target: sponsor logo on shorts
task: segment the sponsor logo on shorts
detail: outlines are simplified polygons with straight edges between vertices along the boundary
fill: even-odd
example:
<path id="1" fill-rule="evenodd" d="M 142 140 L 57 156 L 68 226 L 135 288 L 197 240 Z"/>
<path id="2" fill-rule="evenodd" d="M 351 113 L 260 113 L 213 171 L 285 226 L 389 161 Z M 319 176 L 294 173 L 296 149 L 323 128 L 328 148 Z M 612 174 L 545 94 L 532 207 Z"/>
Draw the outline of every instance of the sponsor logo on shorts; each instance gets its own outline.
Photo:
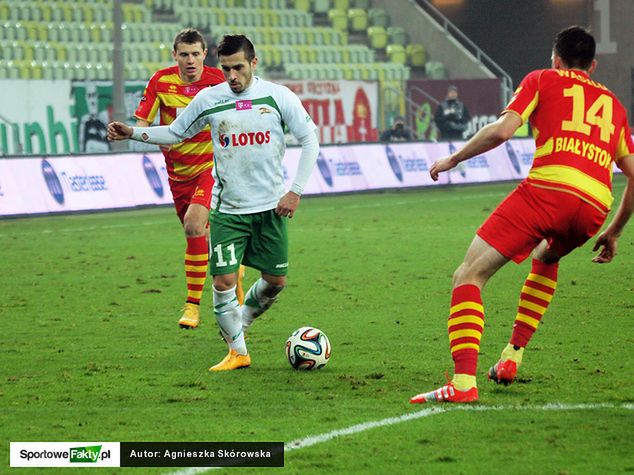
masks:
<path id="1" fill-rule="evenodd" d="M 274 267 L 279 268 L 287 268 L 288 266 L 288 262 L 286 262 L 284 263 L 278 264 Z"/>
<path id="2" fill-rule="evenodd" d="M 58 204 L 64 204 L 64 192 L 60 181 L 54 169 L 50 163 L 45 159 L 42 162 L 41 167 L 43 176 L 48 188 L 48 189 L 52 196 Z"/>
<path id="3" fill-rule="evenodd" d="M 243 146 L 268 144 L 271 139 L 271 134 L 269 130 L 265 132 L 250 132 L 230 135 L 220 134 L 219 139 L 222 148 L 226 148 L 230 146 L 238 147 Z"/>
<path id="4" fill-rule="evenodd" d="M 193 195 L 195 197 L 204 197 L 205 195 L 205 190 L 200 188 L 196 188 Z"/>

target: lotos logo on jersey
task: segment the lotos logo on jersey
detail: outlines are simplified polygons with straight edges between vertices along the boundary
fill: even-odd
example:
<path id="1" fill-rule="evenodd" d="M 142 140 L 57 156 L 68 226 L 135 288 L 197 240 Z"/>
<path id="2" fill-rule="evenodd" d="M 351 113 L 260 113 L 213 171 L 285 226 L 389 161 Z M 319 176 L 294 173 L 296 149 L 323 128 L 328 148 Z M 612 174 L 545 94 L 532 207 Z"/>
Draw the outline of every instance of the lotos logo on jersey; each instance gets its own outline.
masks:
<path id="1" fill-rule="evenodd" d="M 230 145 L 236 147 L 240 146 L 269 144 L 271 137 L 270 131 L 265 132 L 252 132 L 228 135 L 220 134 L 219 139 L 220 143 L 223 148 L 226 148 Z"/>

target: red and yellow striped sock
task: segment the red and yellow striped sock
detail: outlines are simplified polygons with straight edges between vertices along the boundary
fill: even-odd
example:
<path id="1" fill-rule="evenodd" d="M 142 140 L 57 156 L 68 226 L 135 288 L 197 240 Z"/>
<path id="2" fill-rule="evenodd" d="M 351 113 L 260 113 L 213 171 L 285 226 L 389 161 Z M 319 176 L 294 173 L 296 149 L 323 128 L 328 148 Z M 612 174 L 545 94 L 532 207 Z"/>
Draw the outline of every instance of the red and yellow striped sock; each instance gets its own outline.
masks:
<path id="1" fill-rule="evenodd" d="M 454 375 L 471 375 L 475 384 L 475 379 L 480 341 L 484 326 L 484 309 L 482 303 L 480 290 L 477 286 L 468 284 L 457 287 L 453 289 L 448 327 L 451 352 L 455 367 Z"/>
<path id="2" fill-rule="evenodd" d="M 533 259 L 531 272 L 527 278 L 521 292 L 517 313 L 510 342 L 513 345 L 522 348 L 526 346 L 537 328 L 540 321 L 546 311 L 555 291 L 557 284 L 558 263 L 549 264 Z"/>
<path id="3" fill-rule="evenodd" d="M 205 236 L 187 238 L 187 245 L 185 257 L 185 266 L 187 289 L 187 302 L 196 304 L 200 304 L 200 302 L 207 274 L 208 264 L 208 244 Z"/>

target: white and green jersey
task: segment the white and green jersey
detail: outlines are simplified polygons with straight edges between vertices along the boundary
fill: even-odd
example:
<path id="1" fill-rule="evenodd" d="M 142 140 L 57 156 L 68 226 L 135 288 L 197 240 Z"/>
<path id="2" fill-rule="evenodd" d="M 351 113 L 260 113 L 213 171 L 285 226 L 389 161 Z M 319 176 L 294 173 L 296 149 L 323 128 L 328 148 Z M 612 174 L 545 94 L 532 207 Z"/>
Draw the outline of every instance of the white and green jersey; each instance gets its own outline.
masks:
<path id="1" fill-rule="evenodd" d="M 254 77 L 251 86 L 239 94 L 235 94 L 226 83 L 202 90 L 196 96 L 169 127 L 171 132 L 183 138 L 194 136 L 210 123 L 214 154 L 214 164 L 213 173 L 215 181 L 212 198 L 212 208 L 228 214 L 247 214 L 274 209 L 285 192 L 282 161 L 285 151 L 284 125 L 286 124 L 293 135 L 299 139 L 315 132 L 316 126 L 295 94 L 286 87 Z"/>

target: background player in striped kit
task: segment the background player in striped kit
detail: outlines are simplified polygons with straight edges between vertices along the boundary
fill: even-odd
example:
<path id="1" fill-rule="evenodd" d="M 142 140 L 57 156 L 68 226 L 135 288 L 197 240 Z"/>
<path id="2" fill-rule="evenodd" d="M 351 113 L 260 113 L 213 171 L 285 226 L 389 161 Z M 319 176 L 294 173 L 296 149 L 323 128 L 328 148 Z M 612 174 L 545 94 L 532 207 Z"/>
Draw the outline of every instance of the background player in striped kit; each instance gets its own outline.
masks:
<path id="1" fill-rule="evenodd" d="M 200 317 L 199 306 L 204 288 L 208 266 L 208 219 L 213 181 L 212 173 L 213 161 L 213 148 L 208 126 L 194 136 L 178 144 L 161 147 L 165 159 L 169 182 L 177 214 L 183 226 L 187 243 L 185 254 L 185 268 L 187 288 L 187 297 L 179 323 L 182 328 L 194 328 L 199 325 Z M 224 82 L 224 77 L 220 69 L 203 65 L 207 52 L 206 43 L 201 33 L 194 29 L 186 29 L 177 34 L 174 40 L 172 55 L 177 64 L 158 71 L 151 77 L 135 114 L 137 126 L 147 127 L 155 120 L 156 114 L 160 114 L 160 125 L 170 125 L 200 90 Z M 238 281 L 238 296 L 241 302 L 244 296 Z"/>
<path id="2" fill-rule="evenodd" d="M 589 79 L 596 66 L 594 38 L 581 27 L 574 26 L 561 31 L 555 39 L 552 57 L 552 69 L 537 70 L 527 74 L 499 119 L 480 130 L 463 148 L 434 163 L 430 169 L 432 179 L 437 180 L 440 173 L 454 168 L 458 163 L 485 152 L 508 140 L 524 121 L 530 119 L 535 135 L 536 147 L 533 165 L 527 178 L 504 200 L 479 229 L 462 262 L 454 274 L 450 314 L 448 325 L 451 352 L 455 367 L 454 378 L 439 389 L 414 396 L 411 403 L 440 402 L 472 402 L 477 400 L 476 370 L 480 340 L 484 324 L 484 309 L 481 298 L 481 289 L 496 272 L 510 260 L 520 263 L 533 252 L 532 269 L 523 286 L 511 338 L 500 359 L 489 371 L 489 379 L 506 384 L 513 382 L 525 348 L 537 327 L 555 292 L 559 260 L 591 238 L 602 226 L 612 203 L 611 187 L 613 161 L 621 168 L 628 180 L 621 203 L 611 223 L 597 240 L 594 250 L 602 249 L 593 261 L 599 263 L 610 262 L 616 253 L 617 241 L 634 209 L 634 147 L 624 107 L 606 87 Z"/>
<path id="3" fill-rule="evenodd" d="M 310 176 L 319 152 L 316 127 L 297 96 L 287 88 L 254 76 L 257 60 L 253 44 L 244 35 L 226 35 L 218 45 L 219 62 L 227 82 L 200 92 L 170 126 L 132 128 L 120 122 L 109 123 L 109 140 L 131 139 L 158 144 L 174 144 L 194 135 L 210 125 L 215 150 L 214 183 L 211 216 L 211 270 L 214 280 L 214 312 L 222 334 L 229 346 L 229 353 L 221 362 L 211 367 L 210 371 L 224 371 L 250 366 L 251 358 L 246 347 L 244 332 L 254 320 L 271 306 L 285 285 L 288 268 L 288 238 L 286 217 L 292 218 L 300 202 L 300 197 Z M 289 191 L 285 190 L 282 162 L 285 151 L 284 123 L 302 146 L 297 173 Z M 243 307 L 238 304 L 235 292 L 240 262 L 261 271 L 261 276 L 247 292 Z"/>

